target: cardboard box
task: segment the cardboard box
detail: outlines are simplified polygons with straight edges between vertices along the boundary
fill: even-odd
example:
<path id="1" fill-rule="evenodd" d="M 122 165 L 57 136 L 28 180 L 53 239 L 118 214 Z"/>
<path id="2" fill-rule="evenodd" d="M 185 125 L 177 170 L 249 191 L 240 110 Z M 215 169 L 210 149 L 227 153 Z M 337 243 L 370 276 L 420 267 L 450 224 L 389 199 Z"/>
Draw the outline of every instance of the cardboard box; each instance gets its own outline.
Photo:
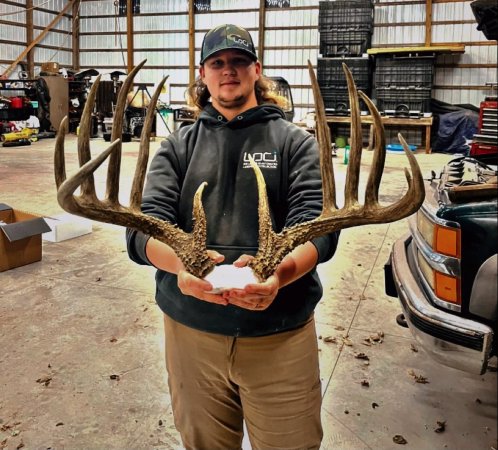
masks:
<path id="1" fill-rule="evenodd" d="M 48 72 L 56 74 L 58 74 L 60 67 L 59 63 L 55 62 L 45 62 L 41 64 L 41 71 L 44 72 Z"/>
<path id="2" fill-rule="evenodd" d="M 87 219 L 70 214 L 66 213 L 57 215 L 50 218 L 45 217 L 45 221 L 51 229 L 51 231 L 43 234 L 43 240 L 54 242 L 59 242 L 77 237 L 83 235 L 88 234 L 92 232 L 92 222 Z"/>
<path id="3" fill-rule="evenodd" d="M 4 204 L 0 204 L 0 272 L 42 260 L 42 245 L 41 234 L 51 230 L 43 218 L 36 216 L 32 214 L 16 210 L 9 206 Z"/>

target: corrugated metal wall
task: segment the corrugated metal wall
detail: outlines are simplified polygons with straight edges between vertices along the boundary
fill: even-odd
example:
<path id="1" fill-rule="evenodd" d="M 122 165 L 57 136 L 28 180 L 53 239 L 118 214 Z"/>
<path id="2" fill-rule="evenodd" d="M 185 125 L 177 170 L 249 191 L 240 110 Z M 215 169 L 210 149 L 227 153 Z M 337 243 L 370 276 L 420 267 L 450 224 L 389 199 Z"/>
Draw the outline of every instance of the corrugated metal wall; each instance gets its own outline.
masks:
<path id="1" fill-rule="evenodd" d="M 496 42 L 489 42 L 476 28 L 476 23 L 468 1 L 434 1 L 432 11 L 431 43 L 435 45 L 465 42 L 466 48 L 464 54 L 438 56 L 433 97 L 446 102 L 479 104 L 487 93 L 484 83 L 496 80 L 497 57 Z M 165 1 L 141 0 L 141 14 L 134 16 L 134 63 L 147 59 L 147 67 L 138 75 L 137 82 L 152 86 L 164 76 L 169 75 L 172 104 L 184 103 L 184 94 L 189 78 L 188 0 L 171 0 Z M 266 8 L 263 67 L 266 75 L 273 76 L 280 75 L 287 79 L 291 85 L 296 106 L 295 120 L 301 120 L 312 107 L 312 97 L 306 65 L 309 58 L 315 65 L 319 56 L 318 11 L 318 0 L 290 0 L 291 8 Z M 80 65 L 81 69 L 93 67 L 105 74 L 127 68 L 126 17 L 119 17 L 114 0 L 84 1 L 80 4 Z M 402 1 L 383 0 L 376 3 L 372 47 L 424 45 L 425 39 L 426 2 L 410 0 Z M 221 23 L 239 23 L 250 30 L 257 48 L 260 0 L 211 0 L 211 10 L 195 13 L 195 42 L 197 63 L 203 34 L 210 28 Z M 26 12 L 21 12 L 26 2 L 6 2 L 0 0 L 0 62 L 4 69 L 24 50 L 26 39 Z M 38 71 L 40 62 L 55 61 L 69 68 L 73 63 L 70 49 L 73 20 L 66 14 L 35 50 L 35 62 Z M 44 5 L 34 9 L 33 16 L 36 37 L 66 4 L 68 0 L 33 0 L 34 6 Z"/>
<path id="2" fill-rule="evenodd" d="M 489 89 L 473 89 L 479 86 L 483 86 L 488 82 L 497 82 L 497 47 L 496 42 L 485 41 L 483 33 L 477 30 L 475 20 L 470 7 L 471 1 L 455 3 L 443 3 L 434 5 L 433 16 L 434 21 L 463 21 L 467 23 L 457 24 L 439 24 L 433 25 L 432 39 L 435 44 L 442 42 L 464 42 L 466 46 L 464 55 L 442 55 L 438 58 L 435 83 L 434 97 L 449 103 L 466 103 L 478 105 L 485 95 L 490 93 Z"/>
<path id="3" fill-rule="evenodd" d="M 432 15 L 431 45 L 446 45 L 454 43 L 465 43 L 465 54 L 442 54 L 437 57 L 433 97 L 451 104 L 472 104 L 477 106 L 490 91 L 484 87 L 487 82 L 496 82 L 497 58 L 497 50 L 496 41 L 487 41 L 483 33 L 477 30 L 477 25 L 469 1 L 433 2 Z M 375 5 L 375 26 L 372 43 L 372 47 L 383 47 L 402 44 L 406 46 L 424 45 L 425 37 L 426 3 L 407 1 L 390 5 L 388 1 L 382 1 Z"/>
<path id="4" fill-rule="evenodd" d="M 0 54 L 1 66 L 0 71 L 3 72 L 8 66 L 10 62 L 15 61 L 25 48 L 23 44 L 27 40 L 25 24 L 26 22 L 26 14 L 22 5 L 18 7 L 11 4 L 0 4 L 0 20 L 2 20 L 0 27 L 0 40 L 3 42 L 9 42 L 9 44 L 0 46 Z M 18 71 L 17 69 L 12 75 L 13 79 Z"/>
<path id="5" fill-rule="evenodd" d="M 0 74 L 24 51 L 27 45 L 27 31 L 26 26 L 27 20 L 26 1 L 7 2 L 0 2 Z M 39 63 L 53 61 L 65 66 L 72 65 L 72 27 L 71 7 L 66 13 L 45 36 L 39 45 L 34 48 L 34 60 Z M 67 4 L 67 0 L 53 0 L 41 2 L 34 0 L 34 7 L 43 4 L 43 9 L 32 8 L 33 22 L 33 39 L 37 38 Z M 13 77 L 21 69 L 17 67 L 9 76 Z"/>

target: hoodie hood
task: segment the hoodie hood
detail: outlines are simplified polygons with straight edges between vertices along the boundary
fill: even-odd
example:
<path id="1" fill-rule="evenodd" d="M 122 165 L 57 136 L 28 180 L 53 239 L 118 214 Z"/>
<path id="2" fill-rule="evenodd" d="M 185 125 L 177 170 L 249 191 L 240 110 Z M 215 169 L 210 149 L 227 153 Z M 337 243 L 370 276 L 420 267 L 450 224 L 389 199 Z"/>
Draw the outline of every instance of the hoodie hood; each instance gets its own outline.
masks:
<path id="1" fill-rule="evenodd" d="M 198 120 L 203 121 L 212 126 L 227 126 L 231 128 L 239 128 L 254 124 L 281 118 L 284 119 L 286 118 L 285 114 L 282 109 L 275 105 L 271 104 L 263 104 L 249 109 L 240 114 L 229 121 L 209 103 L 203 110 L 199 116 Z"/>

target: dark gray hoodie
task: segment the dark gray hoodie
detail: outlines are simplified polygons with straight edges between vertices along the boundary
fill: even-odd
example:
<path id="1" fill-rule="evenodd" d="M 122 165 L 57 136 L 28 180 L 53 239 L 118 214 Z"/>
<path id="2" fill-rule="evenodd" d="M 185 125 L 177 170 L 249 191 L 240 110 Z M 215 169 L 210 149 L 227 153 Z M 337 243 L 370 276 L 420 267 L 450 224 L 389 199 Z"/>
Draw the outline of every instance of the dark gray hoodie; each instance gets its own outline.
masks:
<path id="1" fill-rule="evenodd" d="M 171 222 L 188 232 L 192 229 L 192 203 L 195 192 L 202 182 L 208 181 L 202 198 L 207 218 L 207 246 L 226 256 L 224 263 L 230 264 L 242 254 L 256 254 L 258 243 L 258 200 L 256 179 L 247 157 L 250 153 L 261 169 L 266 182 L 274 229 L 279 232 L 282 228 L 315 218 L 320 214 L 322 198 L 318 151 L 315 139 L 308 132 L 285 120 L 284 112 L 276 106 L 264 104 L 250 109 L 228 122 L 214 107 L 208 105 L 193 125 L 179 129 L 162 142 L 150 165 L 142 203 L 142 212 Z M 309 319 L 322 294 L 322 289 L 318 276 L 314 270 L 280 290 L 272 305 L 264 311 L 252 311 L 230 305 L 224 306 L 213 304 L 184 295 L 177 289 L 177 276 L 158 269 L 156 299 L 161 309 L 173 319 L 185 325 L 204 331 L 233 336 L 255 336 L 275 333 L 299 327 Z M 127 230 L 127 244 L 130 258 L 140 264 L 151 264 L 144 253 L 148 236 L 133 230 Z M 337 246 L 338 232 L 312 240 L 319 253 L 319 263 L 331 258 Z"/>

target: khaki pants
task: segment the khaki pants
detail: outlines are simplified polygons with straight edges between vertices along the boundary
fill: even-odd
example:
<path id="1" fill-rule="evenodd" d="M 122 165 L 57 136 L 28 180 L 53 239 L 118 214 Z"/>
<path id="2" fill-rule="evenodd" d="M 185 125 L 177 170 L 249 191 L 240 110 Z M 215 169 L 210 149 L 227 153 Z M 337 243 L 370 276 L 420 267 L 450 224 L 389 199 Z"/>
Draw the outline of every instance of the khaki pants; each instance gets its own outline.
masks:
<path id="1" fill-rule="evenodd" d="M 322 438 L 322 430 L 320 418 L 321 398 L 321 385 L 319 375 L 317 339 L 313 319 L 299 329 L 268 336 L 247 338 L 236 338 L 198 331 L 180 324 L 165 316 L 166 353 L 166 363 L 175 424 L 182 437 L 184 446 L 189 450 L 240 450 L 243 436 L 243 419 L 245 420 L 252 448 L 259 450 L 281 449 L 286 450 L 318 449 Z"/>

